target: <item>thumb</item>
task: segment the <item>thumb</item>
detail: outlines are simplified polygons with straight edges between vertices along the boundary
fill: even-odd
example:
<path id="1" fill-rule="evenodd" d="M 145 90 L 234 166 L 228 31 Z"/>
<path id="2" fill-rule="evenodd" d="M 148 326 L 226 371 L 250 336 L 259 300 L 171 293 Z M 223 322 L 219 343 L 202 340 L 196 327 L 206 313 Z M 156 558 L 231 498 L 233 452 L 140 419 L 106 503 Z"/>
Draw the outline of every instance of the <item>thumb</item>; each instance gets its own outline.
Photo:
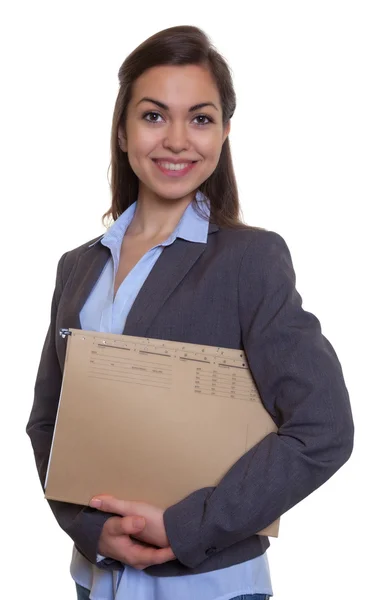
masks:
<path id="1" fill-rule="evenodd" d="M 139 529 L 139 530 L 144 528 L 146 523 L 144 518 L 142 517 L 133 517 L 132 524 L 134 528 Z"/>
<path id="2" fill-rule="evenodd" d="M 130 516 L 121 518 L 120 523 L 121 533 L 129 535 L 133 533 L 137 533 L 142 530 L 145 526 L 146 522 L 144 518 L 139 516 Z"/>

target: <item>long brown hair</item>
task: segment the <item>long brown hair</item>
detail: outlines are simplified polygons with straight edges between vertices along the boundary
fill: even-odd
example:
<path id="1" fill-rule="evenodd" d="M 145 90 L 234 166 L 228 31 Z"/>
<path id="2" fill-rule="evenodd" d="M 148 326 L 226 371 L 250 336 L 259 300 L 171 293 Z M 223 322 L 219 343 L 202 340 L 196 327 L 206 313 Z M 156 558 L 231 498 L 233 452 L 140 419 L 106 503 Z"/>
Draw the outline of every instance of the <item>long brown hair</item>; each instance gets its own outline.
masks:
<path id="1" fill-rule="evenodd" d="M 120 86 L 114 109 L 111 136 L 111 161 L 108 172 L 111 168 L 111 179 L 110 184 L 112 200 L 110 208 L 103 217 L 105 222 L 108 218 L 115 220 L 132 204 L 137 200 L 139 182 L 127 159 L 126 153 L 121 150 L 118 141 L 118 126 L 125 122 L 127 107 L 132 95 L 132 85 L 147 69 L 161 65 L 200 65 L 208 68 L 218 88 L 223 113 L 222 118 L 224 128 L 233 115 L 236 107 L 236 98 L 230 69 L 224 58 L 217 51 L 206 34 L 196 26 L 176 26 L 158 32 L 142 43 L 125 59 L 118 72 L 118 77 Z M 219 161 L 216 168 L 209 178 L 200 185 L 199 190 L 210 200 L 210 220 L 220 226 L 232 227 L 245 226 L 240 216 L 241 212 L 229 141 L 228 136 L 223 145 Z M 195 209 L 200 210 L 194 197 Z"/>

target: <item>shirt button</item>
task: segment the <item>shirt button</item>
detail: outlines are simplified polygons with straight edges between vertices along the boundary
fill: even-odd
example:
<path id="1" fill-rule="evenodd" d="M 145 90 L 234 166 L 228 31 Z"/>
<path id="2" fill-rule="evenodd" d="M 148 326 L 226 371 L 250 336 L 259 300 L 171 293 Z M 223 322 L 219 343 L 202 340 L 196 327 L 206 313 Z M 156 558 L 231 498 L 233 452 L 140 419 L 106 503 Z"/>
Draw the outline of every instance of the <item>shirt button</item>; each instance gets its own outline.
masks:
<path id="1" fill-rule="evenodd" d="M 206 552 L 205 552 L 207 556 L 210 556 L 214 554 L 217 550 L 217 548 L 215 547 L 211 547 L 207 549 Z"/>

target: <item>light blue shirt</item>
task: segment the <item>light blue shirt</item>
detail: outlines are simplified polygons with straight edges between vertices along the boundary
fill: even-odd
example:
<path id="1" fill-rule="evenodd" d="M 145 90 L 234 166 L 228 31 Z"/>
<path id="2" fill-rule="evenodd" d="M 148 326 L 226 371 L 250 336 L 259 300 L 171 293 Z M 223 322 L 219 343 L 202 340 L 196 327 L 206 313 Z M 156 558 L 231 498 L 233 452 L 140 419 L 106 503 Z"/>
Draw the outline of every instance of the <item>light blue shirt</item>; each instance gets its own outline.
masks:
<path id="1" fill-rule="evenodd" d="M 273 595 L 268 562 L 266 553 L 254 559 L 230 567 L 196 575 L 165 577 L 155 577 L 126 565 L 123 571 L 105 571 L 91 564 L 74 546 L 71 567 L 71 575 L 76 582 L 91 591 L 90 596 L 91 600 L 168 600 L 173 597 L 179 600 L 229 600 L 239 595 L 255 593 Z M 209 222 L 196 213 L 192 204 L 188 205 L 175 229 L 166 241 L 152 248 L 145 254 L 128 274 L 120 286 L 113 301 L 114 282 L 119 262 L 120 250 L 124 235 L 135 213 L 137 202 L 134 202 L 116 221 L 98 242 L 110 249 L 111 256 L 87 300 L 80 314 L 81 327 L 85 330 L 101 331 L 122 334 L 128 314 L 138 293 L 165 246 L 172 244 L 177 237 L 196 243 L 207 243 Z M 197 191 L 196 199 L 200 201 L 204 197 Z"/>

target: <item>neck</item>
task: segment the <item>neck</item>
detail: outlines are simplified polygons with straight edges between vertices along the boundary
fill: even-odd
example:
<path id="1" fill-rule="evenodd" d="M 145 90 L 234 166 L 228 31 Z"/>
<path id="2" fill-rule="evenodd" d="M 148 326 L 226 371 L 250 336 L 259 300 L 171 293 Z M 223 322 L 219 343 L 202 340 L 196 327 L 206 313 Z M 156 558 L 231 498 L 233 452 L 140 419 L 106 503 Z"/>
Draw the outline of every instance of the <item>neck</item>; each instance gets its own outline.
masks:
<path id="1" fill-rule="evenodd" d="M 179 222 L 184 212 L 194 197 L 195 191 L 180 199 L 164 199 L 154 194 L 143 194 L 139 192 L 135 213 L 131 223 L 128 229 L 130 235 L 136 235 L 146 239 L 167 237 L 172 233 Z"/>

